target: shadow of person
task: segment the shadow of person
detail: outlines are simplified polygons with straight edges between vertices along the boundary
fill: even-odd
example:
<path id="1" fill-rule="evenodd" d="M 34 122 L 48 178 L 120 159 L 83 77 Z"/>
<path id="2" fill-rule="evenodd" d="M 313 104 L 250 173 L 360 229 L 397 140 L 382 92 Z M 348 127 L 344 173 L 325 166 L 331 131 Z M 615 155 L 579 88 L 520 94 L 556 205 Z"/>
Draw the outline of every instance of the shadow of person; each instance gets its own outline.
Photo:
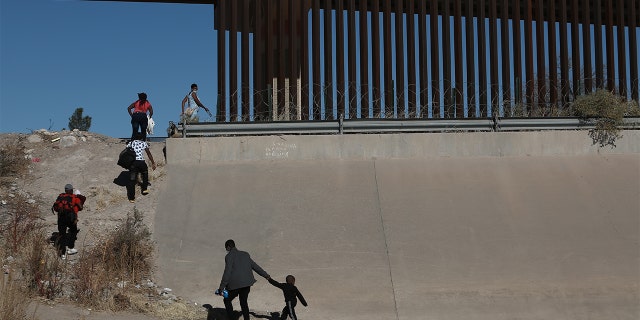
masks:
<path id="1" fill-rule="evenodd" d="M 130 172 L 128 171 L 122 171 L 113 181 L 113 183 L 119 186 L 124 187 L 128 186 L 130 183 Z"/>
<path id="2" fill-rule="evenodd" d="M 212 305 L 208 304 L 204 304 L 203 307 L 208 310 L 207 311 L 207 316 L 206 320 L 225 320 L 227 319 L 226 312 L 224 308 L 214 308 Z"/>
<path id="3" fill-rule="evenodd" d="M 253 312 L 250 312 L 250 314 L 254 317 L 252 318 L 262 319 L 275 320 L 279 320 L 280 318 L 280 314 L 277 312 L 273 312 L 269 314 L 271 315 L 260 315 Z"/>

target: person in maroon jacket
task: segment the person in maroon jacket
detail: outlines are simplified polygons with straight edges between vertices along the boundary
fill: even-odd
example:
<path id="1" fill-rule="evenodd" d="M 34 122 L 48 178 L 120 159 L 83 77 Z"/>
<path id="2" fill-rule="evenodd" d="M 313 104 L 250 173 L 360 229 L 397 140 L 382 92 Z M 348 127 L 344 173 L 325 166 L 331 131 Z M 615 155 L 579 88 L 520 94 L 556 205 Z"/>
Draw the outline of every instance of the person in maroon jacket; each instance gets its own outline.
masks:
<path id="1" fill-rule="evenodd" d="M 250 291 L 250 288 L 256 281 L 253 275 L 253 271 L 268 279 L 270 278 L 269 274 L 253 261 L 248 253 L 237 249 L 233 240 L 230 239 L 225 242 L 225 248 L 227 251 L 225 258 L 225 267 L 218 291 L 217 295 L 223 295 L 225 288 L 228 292 L 228 296 L 223 299 L 228 318 L 233 320 L 233 309 L 232 302 L 238 295 L 244 320 L 249 320 L 248 296 Z"/>
<path id="2" fill-rule="evenodd" d="M 286 283 L 280 283 L 276 281 L 271 278 L 268 278 L 269 283 L 281 289 L 283 293 L 285 300 L 285 304 L 286 304 L 281 313 L 280 319 L 282 320 L 286 319 L 290 317 L 294 320 L 298 320 L 295 311 L 295 307 L 297 303 L 298 298 L 302 304 L 306 307 L 307 303 L 303 296 L 295 285 L 295 277 L 292 275 L 286 275 Z"/>

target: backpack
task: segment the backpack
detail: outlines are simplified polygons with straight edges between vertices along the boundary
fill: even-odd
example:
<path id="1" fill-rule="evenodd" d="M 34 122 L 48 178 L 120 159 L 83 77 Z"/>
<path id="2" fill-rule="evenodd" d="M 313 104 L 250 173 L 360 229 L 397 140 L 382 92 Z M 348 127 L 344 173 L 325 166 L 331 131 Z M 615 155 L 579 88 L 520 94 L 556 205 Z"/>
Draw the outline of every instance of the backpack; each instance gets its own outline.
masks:
<path id="1" fill-rule="evenodd" d="M 133 163 L 136 159 L 136 152 L 131 147 L 127 146 L 120 154 L 118 159 L 117 164 L 125 169 L 130 169 Z"/>
<path id="2" fill-rule="evenodd" d="M 73 199 L 75 196 L 74 194 L 62 193 L 57 197 L 57 198 L 52 207 L 52 211 L 54 211 L 58 213 L 73 212 L 74 212 L 73 207 Z"/>

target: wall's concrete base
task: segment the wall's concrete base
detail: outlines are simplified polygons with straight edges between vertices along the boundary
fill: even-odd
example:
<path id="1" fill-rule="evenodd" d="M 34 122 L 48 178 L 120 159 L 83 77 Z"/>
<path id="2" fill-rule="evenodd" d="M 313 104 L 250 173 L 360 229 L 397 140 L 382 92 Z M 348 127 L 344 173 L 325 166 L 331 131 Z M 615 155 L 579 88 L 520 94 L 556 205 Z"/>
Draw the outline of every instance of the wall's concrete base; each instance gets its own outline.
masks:
<path id="1" fill-rule="evenodd" d="M 640 130 L 622 131 L 623 137 L 616 141 L 616 147 L 594 145 L 587 131 L 504 132 L 397 134 L 283 136 L 216 137 L 202 138 L 176 138 L 167 140 L 168 159 L 173 163 L 205 163 L 215 161 L 261 160 L 285 159 L 292 160 L 342 160 L 399 159 L 443 157 L 480 157 L 574 155 L 603 154 L 640 154 Z"/>
<path id="2" fill-rule="evenodd" d="M 585 132 L 550 132 L 546 133 L 248 137 L 239 138 L 171 139 L 167 142 L 169 188 L 162 192 L 153 232 L 159 248 L 160 281 L 193 300 L 222 307 L 222 299 L 213 295 L 224 269 L 224 241 L 231 237 L 279 282 L 288 274 L 297 276 L 297 284 L 311 306 L 296 308 L 301 319 L 387 320 L 444 319 L 631 319 L 640 319 L 640 158 L 637 132 L 627 132 L 615 149 L 593 147 Z M 251 289 L 250 308 L 262 318 L 283 308 L 282 293 L 262 279 Z"/>

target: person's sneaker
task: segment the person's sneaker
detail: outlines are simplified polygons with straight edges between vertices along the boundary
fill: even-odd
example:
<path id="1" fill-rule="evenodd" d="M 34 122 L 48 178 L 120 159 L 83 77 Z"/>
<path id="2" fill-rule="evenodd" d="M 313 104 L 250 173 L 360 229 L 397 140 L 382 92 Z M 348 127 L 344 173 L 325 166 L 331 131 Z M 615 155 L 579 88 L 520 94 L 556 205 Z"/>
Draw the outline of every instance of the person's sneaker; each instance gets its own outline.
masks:
<path id="1" fill-rule="evenodd" d="M 67 252 L 68 255 L 72 255 L 77 253 L 78 251 L 77 249 L 73 248 L 72 249 L 68 249 Z"/>
<path id="2" fill-rule="evenodd" d="M 141 193 L 143 195 L 148 195 L 149 194 L 149 190 L 147 188 L 146 190 L 142 190 Z"/>
<path id="3" fill-rule="evenodd" d="M 134 199 L 130 199 L 129 202 L 131 203 L 135 203 L 135 200 Z"/>

